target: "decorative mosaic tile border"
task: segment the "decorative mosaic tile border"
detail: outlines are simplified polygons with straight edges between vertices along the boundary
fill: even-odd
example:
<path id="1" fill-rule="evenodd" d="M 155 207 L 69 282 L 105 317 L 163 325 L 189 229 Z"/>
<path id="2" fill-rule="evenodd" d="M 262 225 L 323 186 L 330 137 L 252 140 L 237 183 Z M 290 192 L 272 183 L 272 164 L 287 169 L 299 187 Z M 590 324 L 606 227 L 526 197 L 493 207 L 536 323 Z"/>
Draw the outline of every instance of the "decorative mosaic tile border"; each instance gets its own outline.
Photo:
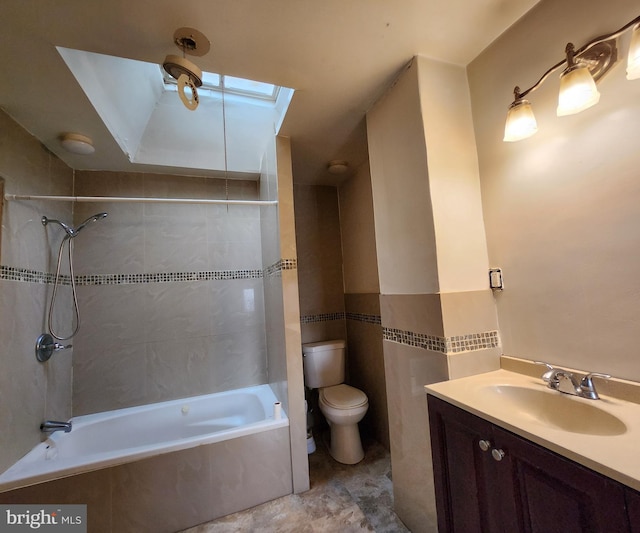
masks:
<path id="1" fill-rule="evenodd" d="M 55 279 L 55 274 L 50 273 L 46 273 L 28 269 L 4 266 L 0 266 L 0 279 L 15 281 L 48 284 L 54 283 Z M 60 278 L 63 284 L 69 284 L 70 280 L 69 275 L 61 275 Z"/>
<path id="2" fill-rule="evenodd" d="M 438 351 L 446 354 L 446 339 L 442 337 L 418 333 L 391 328 L 383 327 L 383 339 L 402 344 L 422 348 L 433 351 Z"/>
<path id="3" fill-rule="evenodd" d="M 383 339 L 402 344 L 421 348 L 446 354 L 466 352 L 498 347 L 499 345 L 499 336 L 498 331 L 493 331 L 463 335 L 450 337 L 442 337 L 389 328 L 383 327 Z"/>
<path id="4" fill-rule="evenodd" d="M 305 324 L 339 320 L 344 320 L 344 319 L 362 322 L 379 325 L 381 325 L 381 317 L 378 315 L 372 315 L 356 313 L 349 313 L 340 312 L 336 313 L 326 313 L 314 315 L 307 315 L 301 316 L 301 323 Z"/>
<path id="5" fill-rule="evenodd" d="M 263 270 L 235 270 L 171 273 L 143 274 L 93 275 L 77 276 L 76 280 L 78 285 L 110 285 L 222 280 L 256 279 L 277 274 L 283 270 L 292 270 L 297 268 L 297 261 L 293 259 L 282 259 Z M 448 338 L 383 327 L 383 339 L 402 344 L 440 352 L 445 354 L 465 352 L 498 347 L 500 342 L 498 331 L 493 331 L 449 337 Z M 33 270 L 0 265 L 0 279 L 21 282 L 53 284 L 56 275 Z M 301 324 L 307 324 L 345 319 L 381 325 L 381 317 L 377 315 L 338 312 L 301 316 Z M 62 284 L 68 285 L 70 281 L 69 275 L 61 275 Z"/>
<path id="6" fill-rule="evenodd" d="M 159 273 L 129 274 L 101 274 L 76 276 L 76 282 L 78 286 L 164 283 L 198 281 L 230 280 L 245 279 L 258 279 L 268 275 L 273 275 L 285 270 L 292 270 L 297 268 L 297 261 L 293 259 L 282 259 L 263 270 L 256 269 L 189 272 Z M 48 284 L 53 284 L 55 280 L 55 274 L 20 268 L 5 266 L 0 266 L 0 279 L 14 281 Z M 61 283 L 68 286 L 70 282 L 69 275 L 60 275 Z"/>
<path id="7" fill-rule="evenodd" d="M 301 324 L 306 324 L 322 322 L 338 320 L 345 320 L 345 312 L 339 312 L 337 313 L 328 313 L 313 315 L 307 315 L 301 316 Z"/>
<path id="8" fill-rule="evenodd" d="M 500 343 L 499 335 L 498 331 L 491 331 L 450 337 L 446 339 L 447 347 L 447 353 L 455 353 L 478 350 L 498 347 Z"/>
<path id="9" fill-rule="evenodd" d="M 443 337 L 418 333 L 391 328 L 383 327 L 383 339 L 401 344 L 438 352 L 448 354 L 466 352 L 499 347 L 499 336 L 497 331 L 493 331 L 448 337 Z M 381 317 L 377 315 L 372 315 L 356 313 L 326 313 L 322 314 L 301 316 L 301 323 L 306 324 L 347 319 L 372 324 L 381 325 Z"/>
<path id="10" fill-rule="evenodd" d="M 377 315 L 373 315 L 357 313 L 352 313 L 348 312 L 346 315 L 346 319 L 356 321 L 368 323 L 372 324 L 381 325 L 381 316 Z"/>
<path id="11" fill-rule="evenodd" d="M 293 270 L 297 269 L 297 259 L 280 259 L 279 261 L 268 267 L 264 271 L 264 276 L 266 277 L 280 274 L 284 270 Z"/>
<path id="12" fill-rule="evenodd" d="M 257 279 L 262 278 L 262 270 L 237 270 L 215 271 L 189 272 L 167 273 L 131 274 L 97 275 L 76 276 L 76 281 L 78 285 L 111 285 L 134 284 L 163 283 L 199 281 L 227 280 L 242 279 Z"/>

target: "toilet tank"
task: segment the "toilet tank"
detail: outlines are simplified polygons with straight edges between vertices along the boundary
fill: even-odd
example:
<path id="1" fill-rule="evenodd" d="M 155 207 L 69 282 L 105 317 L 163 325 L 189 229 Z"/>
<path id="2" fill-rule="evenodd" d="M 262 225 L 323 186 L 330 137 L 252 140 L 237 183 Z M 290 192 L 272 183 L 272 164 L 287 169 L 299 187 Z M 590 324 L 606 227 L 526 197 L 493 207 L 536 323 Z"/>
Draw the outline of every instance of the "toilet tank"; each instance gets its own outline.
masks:
<path id="1" fill-rule="evenodd" d="M 341 340 L 332 340 L 303 344 L 303 357 L 305 385 L 310 388 L 319 388 L 333 386 L 344 382 L 345 368 L 345 341 Z"/>

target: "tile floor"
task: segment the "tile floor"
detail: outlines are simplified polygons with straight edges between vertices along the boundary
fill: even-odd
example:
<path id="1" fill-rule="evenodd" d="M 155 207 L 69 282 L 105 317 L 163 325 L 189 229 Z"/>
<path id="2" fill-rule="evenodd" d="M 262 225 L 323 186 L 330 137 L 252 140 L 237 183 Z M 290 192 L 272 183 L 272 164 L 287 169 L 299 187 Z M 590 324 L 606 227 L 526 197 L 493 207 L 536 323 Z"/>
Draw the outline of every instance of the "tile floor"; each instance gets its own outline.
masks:
<path id="1" fill-rule="evenodd" d="M 291 495 L 188 529 L 182 533 L 345 533 L 365 531 L 379 533 L 396 533 L 409 532 L 393 511 L 393 497 L 389 453 L 375 441 L 364 441 L 365 459 L 357 465 L 342 465 L 332 459 L 324 445 L 317 438 L 317 451 L 309 456 L 311 489 L 305 493 Z"/>

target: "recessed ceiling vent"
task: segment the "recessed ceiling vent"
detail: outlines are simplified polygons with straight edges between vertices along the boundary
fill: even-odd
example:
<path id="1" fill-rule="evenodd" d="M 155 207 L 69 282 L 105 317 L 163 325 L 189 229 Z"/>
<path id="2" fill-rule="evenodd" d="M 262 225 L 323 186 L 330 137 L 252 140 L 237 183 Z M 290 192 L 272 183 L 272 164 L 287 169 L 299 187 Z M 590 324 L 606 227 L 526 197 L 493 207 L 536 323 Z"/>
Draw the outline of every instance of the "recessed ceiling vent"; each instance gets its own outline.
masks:
<path id="1" fill-rule="evenodd" d="M 194 28 L 180 28 L 174 32 L 174 42 L 182 51 L 182 57 L 172 54 L 167 55 L 163 63 L 164 70 L 170 75 L 178 81 L 178 93 L 183 104 L 190 110 L 195 110 L 199 103 L 197 88 L 202 85 L 202 70 L 184 56 L 187 54 L 197 56 L 204 56 L 210 49 L 210 42 L 202 33 Z"/>

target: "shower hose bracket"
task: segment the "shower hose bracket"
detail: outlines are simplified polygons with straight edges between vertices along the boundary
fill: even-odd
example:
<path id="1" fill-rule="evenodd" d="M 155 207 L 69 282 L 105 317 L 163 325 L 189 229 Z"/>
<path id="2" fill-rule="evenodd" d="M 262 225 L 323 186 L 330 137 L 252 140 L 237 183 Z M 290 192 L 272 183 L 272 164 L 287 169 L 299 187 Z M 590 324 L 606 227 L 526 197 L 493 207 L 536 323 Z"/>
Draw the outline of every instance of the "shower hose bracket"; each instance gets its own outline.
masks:
<path id="1" fill-rule="evenodd" d="M 71 348 L 72 344 L 64 345 L 55 342 L 52 336 L 47 333 L 42 333 L 37 339 L 35 349 L 35 353 L 36 357 L 39 362 L 45 362 L 50 359 L 54 352 Z"/>

